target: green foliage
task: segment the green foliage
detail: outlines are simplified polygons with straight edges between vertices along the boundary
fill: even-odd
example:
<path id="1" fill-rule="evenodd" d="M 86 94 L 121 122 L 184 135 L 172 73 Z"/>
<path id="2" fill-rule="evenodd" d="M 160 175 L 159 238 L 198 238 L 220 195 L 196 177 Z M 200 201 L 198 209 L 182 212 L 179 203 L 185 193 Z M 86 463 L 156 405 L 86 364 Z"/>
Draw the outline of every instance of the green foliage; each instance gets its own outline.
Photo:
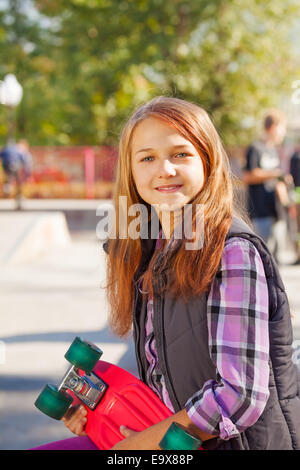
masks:
<path id="1" fill-rule="evenodd" d="M 265 2 L 261 0 L 189 0 L 49 0 L 23 1 L 13 0 L 6 11 L 0 12 L 0 79 L 8 72 L 13 72 L 24 87 L 24 97 L 17 111 L 17 130 L 20 135 L 26 135 L 33 145 L 63 144 L 116 144 L 121 127 L 133 109 L 141 103 L 160 93 L 185 98 L 199 103 L 210 113 L 226 144 L 232 145 L 245 143 L 251 136 L 257 118 L 265 107 L 278 105 L 280 97 L 291 92 L 291 82 L 299 77 L 292 52 L 289 36 L 294 19 L 299 13 L 299 2 L 295 0 Z M 0 118 L 0 140 L 5 139 L 7 114 L 1 105 Z M 32 15 L 32 2 L 39 15 Z"/>

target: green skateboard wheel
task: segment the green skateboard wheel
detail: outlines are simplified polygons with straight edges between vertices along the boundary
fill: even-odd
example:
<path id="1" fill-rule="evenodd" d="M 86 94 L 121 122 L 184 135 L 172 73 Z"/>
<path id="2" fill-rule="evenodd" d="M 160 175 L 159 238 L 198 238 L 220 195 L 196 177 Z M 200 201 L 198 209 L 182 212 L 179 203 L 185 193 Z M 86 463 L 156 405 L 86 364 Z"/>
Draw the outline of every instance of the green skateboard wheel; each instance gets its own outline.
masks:
<path id="1" fill-rule="evenodd" d="M 42 391 L 35 402 L 35 406 L 41 411 L 45 414 L 57 420 L 61 420 L 64 415 L 73 401 L 73 398 L 69 395 L 62 391 L 59 391 L 54 385 L 47 384 Z"/>
<path id="2" fill-rule="evenodd" d="M 76 367 L 82 370 L 86 373 L 90 373 L 102 355 L 102 351 L 96 346 L 85 341 L 78 337 L 76 337 L 69 348 L 64 357 L 72 364 Z"/>
<path id="3" fill-rule="evenodd" d="M 200 439 L 192 435 L 182 426 L 177 423 L 173 422 L 160 442 L 159 445 L 162 450 L 196 450 L 200 447 L 202 443 Z"/>

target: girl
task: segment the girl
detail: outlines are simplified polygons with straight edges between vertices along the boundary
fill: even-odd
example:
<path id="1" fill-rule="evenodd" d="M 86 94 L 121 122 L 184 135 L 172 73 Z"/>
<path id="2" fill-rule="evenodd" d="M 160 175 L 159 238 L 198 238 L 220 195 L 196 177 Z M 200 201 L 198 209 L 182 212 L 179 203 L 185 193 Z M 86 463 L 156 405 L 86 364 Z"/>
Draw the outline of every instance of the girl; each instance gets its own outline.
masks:
<path id="1" fill-rule="evenodd" d="M 158 97 L 138 109 L 127 123 L 121 137 L 115 195 L 116 223 L 114 234 L 105 245 L 107 256 L 107 290 L 110 309 L 110 326 L 117 335 L 123 337 L 133 329 L 137 362 L 141 379 L 148 384 L 174 414 L 169 418 L 141 432 L 123 428 L 124 439 L 112 449 L 158 449 L 158 444 L 172 421 L 178 422 L 200 437 L 205 449 L 300 449 L 300 404 L 297 385 L 297 370 L 291 359 L 292 330 L 287 299 L 277 268 L 264 242 L 252 232 L 234 207 L 232 181 L 228 161 L 219 137 L 207 113 L 197 105 L 175 98 Z M 139 204 L 141 208 L 140 237 L 124 234 L 124 224 L 129 227 L 132 220 L 122 206 L 120 196 L 126 196 L 127 206 Z M 80 408 L 72 411 L 72 417 L 63 421 L 74 433 L 83 434 L 85 421 Z M 191 230 L 186 230 L 186 221 L 191 221 Z"/>

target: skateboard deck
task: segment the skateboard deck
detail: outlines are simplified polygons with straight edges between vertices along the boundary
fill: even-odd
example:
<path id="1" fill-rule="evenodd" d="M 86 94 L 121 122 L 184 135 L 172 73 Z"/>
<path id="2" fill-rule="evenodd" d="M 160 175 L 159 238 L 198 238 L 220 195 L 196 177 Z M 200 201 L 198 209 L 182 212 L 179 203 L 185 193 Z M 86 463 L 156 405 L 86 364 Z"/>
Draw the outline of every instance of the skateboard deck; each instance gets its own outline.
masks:
<path id="1" fill-rule="evenodd" d="M 76 337 L 64 357 L 72 364 L 58 388 L 53 385 L 47 384 L 42 391 L 35 402 L 35 406 L 42 412 L 55 419 L 61 420 L 71 405 L 83 404 L 87 411 L 87 422 L 85 428 L 87 435 L 100 450 L 109 450 L 118 442 L 124 439 L 119 429 L 122 424 L 137 432 L 141 431 L 171 416 L 171 412 L 150 388 L 132 374 L 121 368 L 108 362 L 101 360 L 102 351 L 95 345 Z"/>
<path id="2" fill-rule="evenodd" d="M 154 424 L 172 415 L 171 411 L 166 407 L 151 389 L 133 375 L 121 368 L 110 363 L 100 360 L 93 369 L 93 373 L 103 380 L 108 386 L 101 400 L 94 411 L 87 406 L 87 423 L 85 429 L 86 433 L 99 449 L 106 450 L 110 449 L 118 442 L 125 438 L 118 429 L 122 424 L 131 429 L 137 431 L 141 431 Z M 73 395 L 73 392 L 68 392 Z"/>

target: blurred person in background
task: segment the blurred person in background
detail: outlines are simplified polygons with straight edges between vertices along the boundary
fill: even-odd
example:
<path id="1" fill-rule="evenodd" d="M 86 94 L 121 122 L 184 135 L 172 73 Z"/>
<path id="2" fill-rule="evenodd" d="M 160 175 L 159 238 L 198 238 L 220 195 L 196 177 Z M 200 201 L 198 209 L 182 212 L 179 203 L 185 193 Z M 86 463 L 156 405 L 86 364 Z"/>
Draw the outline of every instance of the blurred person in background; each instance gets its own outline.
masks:
<path id="1" fill-rule="evenodd" d="M 292 156 L 290 162 L 290 173 L 293 179 L 294 191 L 294 198 L 296 205 L 297 232 L 298 240 L 297 239 L 298 256 L 298 260 L 293 264 L 300 264 L 300 146 Z"/>
<path id="2" fill-rule="evenodd" d="M 295 188 L 300 188 L 300 146 L 292 156 L 290 162 L 290 174 L 292 175 Z"/>
<path id="3" fill-rule="evenodd" d="M 290 201 L 286 183 L 289 182 L 290 175 L 285 175 L 281 167 L 280 157 L 277 148 L 283 141 L 286 134 L 286 116 L 279 110 L 273 109 L 266 116 L 263 123 L 263 132 L 261 138 L 251 144 L 248 148 L 246 154 L 246 162 L 242 178 L 248 186 L 247 204 L 250 217 L 255 231 L 269 246 L 269 247 L 278 263 L 278 250 L 279 246 L 282 241 L 282 225 L 277 226 L 281 229 L 276 231 L 276 226 L 277 222 L 283 222 L 284 208 L 289 207 Z"/>
<path id="4" fill-rule="evenodd" d="M 22 182 L 31 175 L 32 169 L 32 157 L 29 151 L 29 146 L 27 140 L 21 139 L 15 144 L 8 144 L 0 151 L 0 158 L 5 175 L 5 179 L 3 187 L 3 191 L 4 197 L 10 197 L 12 192 L 13 183 L 16 183 L 16 194 L 17 208 L 21 209 L 22 189 Z"/>

